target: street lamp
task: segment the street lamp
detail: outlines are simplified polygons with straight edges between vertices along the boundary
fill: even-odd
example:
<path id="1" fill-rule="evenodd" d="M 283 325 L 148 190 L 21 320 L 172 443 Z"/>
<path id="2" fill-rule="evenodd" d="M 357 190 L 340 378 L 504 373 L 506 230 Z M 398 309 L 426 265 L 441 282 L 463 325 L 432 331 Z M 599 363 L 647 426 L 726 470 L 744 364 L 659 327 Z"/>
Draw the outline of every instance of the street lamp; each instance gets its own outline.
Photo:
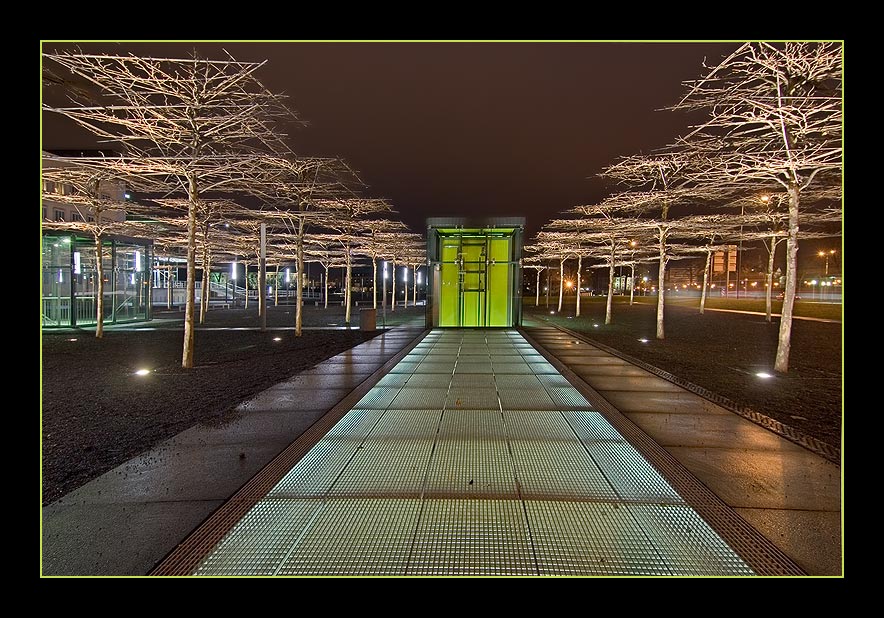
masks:
<path id="1" fill-rule="evenodd" d="M 825 251 L 819 251 L 818 255 L 825 258 L 825 276 L 828 277 L 828 271 L 829 257 L 834 255 L 837 252 L 833 249 L 827 252 Z"/>

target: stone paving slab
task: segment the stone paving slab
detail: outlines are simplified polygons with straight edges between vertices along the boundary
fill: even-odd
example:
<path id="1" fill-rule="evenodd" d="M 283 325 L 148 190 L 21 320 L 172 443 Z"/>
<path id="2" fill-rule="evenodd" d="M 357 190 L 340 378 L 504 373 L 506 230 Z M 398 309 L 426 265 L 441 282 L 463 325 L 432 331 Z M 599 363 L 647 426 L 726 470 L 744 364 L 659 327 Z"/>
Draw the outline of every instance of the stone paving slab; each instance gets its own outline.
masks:
<path id="1" fill-rule="evenodd" d="M 174 548 L 182 538 L 181 531 L 193 529 L 222 504 L 221 500 L 209 501 L 175 501 L 99 504 L 80 504 L 62 505 L 55 503 L 44 508 L 42 528 L 42 571 L 44 575 L 67 575 L 72 576 L 95 575 L 135 575 L 147 573 L 159 559 Z"/>
<path id="2" fill-rule="evenodd" d="M 552 327 L 539 325 L 525 330 L 535 341 L 571 370 L 604 400 L 666 450 L 728 505 L 739 513 L 811 575 L 842 575 L 841 546 L 841 468 L 821 456 L 725 408 L 586 342 L 573 344 L 574 336 Z"/>

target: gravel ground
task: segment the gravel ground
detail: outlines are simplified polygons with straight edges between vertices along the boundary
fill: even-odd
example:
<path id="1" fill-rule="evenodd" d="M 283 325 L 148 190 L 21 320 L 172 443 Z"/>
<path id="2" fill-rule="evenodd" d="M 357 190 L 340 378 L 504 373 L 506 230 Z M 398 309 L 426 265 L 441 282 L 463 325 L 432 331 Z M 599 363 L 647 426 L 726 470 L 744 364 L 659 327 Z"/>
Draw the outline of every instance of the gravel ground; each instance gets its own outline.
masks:
<path id="1" fill-rule="evenodd" d="M 183 313 L 156 313 L 154 320 L 138 331 L 108 329 L 100 341 L 89 330 L 42 331 L 42 497 L 45 505 L 160 442 L 200 422 L 214 422 L 231 413 L 237 405 L 265 389 L 374 336 L 370 333 L 340 330 L 306 330 L 300 339 L 291 331 L 197 330 L 194 369 L 184 370 L 180 367 Z M 833 446 L 841 447 L 842 405 L 841 325 L 795 320 L 789 374 L 764 381 L 753 375 L 762 368 L 770 369 L 775 354 L 777 323 L 769 324 L 760 316 L 715 312 L 698 315 L 697 310 L 674 306 L 666 308 L 666 340 L 659 341 L 654 338 L 654 306 L 614 304 L 614 324 L 605 327 L 603 303 L 585 303 L 580 319 L 550 314 L 542 299 L 539 310 L 526 303 L 526 313 L 586 332 L 587 336 L 776 419 Z M 256 327 L 256 310 L 210 310 L 205 326 Z M 304 326 L 340 325 L 344 314 L 339 306 L 326 309 L 306 307 Z M 267 326 L 293 326 L 293 308 L 270 307 Z M 388 326 L 424 312 L 422 306 L 387 314 Z M 144 378 L 132 375 L 140 367 L 154 370 Z"/>
<path id="2" fill-rule="evenodd" d="M 573 301 L 564 307 L 561 314 L 549 314 L 558 307 L 555 299 L 547 309 L 542 298 L 540 308 L 533 308 L 533 298 L 525 313 L 582 333 L 587 337 L 661 369 L 779 421 L 834 447 L 841 448 L 842 414 L 842 324 L 794 319 L 793 323 L 789 370 L 787 374 L 774 374 L 772 367 L 776 352 L 779 320 L 767 323 L 764 316 L 715 311 L 699 314 L 697 308 L 670 304 L 665 307 L 665 340 L 656 339 L 656 305 L 644 304 L 628 305 L 628 300 L 616 302 L 612 310 L 612 325 L 605 325 L 605 304 L 599 301 L 582 303 L 580 318 L 568 317 L 574 315 Z M 773 378 L 761 379 L 754 374 L 762 371 L 773 374 Z"/>

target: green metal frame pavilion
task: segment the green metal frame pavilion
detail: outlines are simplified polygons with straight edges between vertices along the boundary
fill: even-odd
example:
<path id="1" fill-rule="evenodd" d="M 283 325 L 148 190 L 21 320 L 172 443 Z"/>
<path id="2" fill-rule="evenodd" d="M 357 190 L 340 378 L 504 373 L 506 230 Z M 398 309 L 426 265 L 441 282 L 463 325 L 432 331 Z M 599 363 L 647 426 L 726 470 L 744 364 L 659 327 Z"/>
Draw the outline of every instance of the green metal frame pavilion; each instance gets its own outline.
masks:
<path id="1" fill-rule="evenodd" d="M 428 327 L 512 327 L 521 325 L 521 273 L 522 241 L 525 219 L 520 217 L 478 218 L 444 217 L 427 219 L 428 292 L 426 317 Z"/>

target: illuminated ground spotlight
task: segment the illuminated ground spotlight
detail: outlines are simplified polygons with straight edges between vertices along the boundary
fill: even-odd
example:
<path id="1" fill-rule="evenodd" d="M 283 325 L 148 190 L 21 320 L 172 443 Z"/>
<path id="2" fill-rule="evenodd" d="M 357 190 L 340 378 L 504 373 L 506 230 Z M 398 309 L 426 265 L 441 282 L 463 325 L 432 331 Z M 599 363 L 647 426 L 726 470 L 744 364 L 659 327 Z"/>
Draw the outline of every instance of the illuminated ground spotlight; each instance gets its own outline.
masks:
<path id="1" fill-rule="evenodd" d="M 645 343 L 649 342 L 649 340 L 645 338 L 641 338 L 637 340 L 640 342 Z"/>
<path id="2" fill-rule="evenodd" d="M 760 378 L 761 378 L 765 379 L 774 377 L 773 375 L 765 372 L 757 372 L 755 375 Z"/>
<path id="3" fill-rule="evenodd" d="M 135 372 L 135 375 L 141 376 L 145 376 L 151 373 L 151 370 L 147 369 L 140 369 Z"/>
<path id="4" fill-rule="evenodd" d="M 277 342 L 282 340 L 281 337 L 275 337 L 274 336 L 273 341 L 277 341 Z"/>

